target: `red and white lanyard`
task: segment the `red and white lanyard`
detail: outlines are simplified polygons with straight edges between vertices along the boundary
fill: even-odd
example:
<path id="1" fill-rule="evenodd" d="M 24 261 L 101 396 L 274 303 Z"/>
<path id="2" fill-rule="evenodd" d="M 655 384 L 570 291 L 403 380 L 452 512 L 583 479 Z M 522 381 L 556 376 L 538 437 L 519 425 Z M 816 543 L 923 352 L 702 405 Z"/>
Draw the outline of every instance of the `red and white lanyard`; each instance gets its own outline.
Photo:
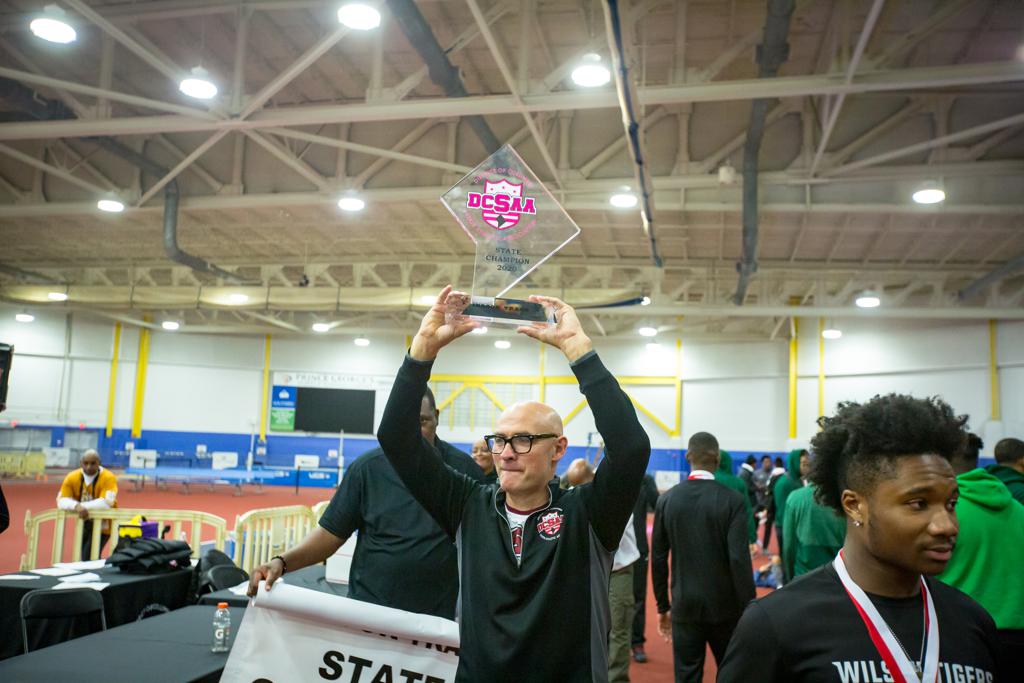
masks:
<path id="1" fill-rule="evenodd" d="M 714 480 L 714 475 L 710 472 L 702 470 L 693 470 L 688 476 L 688 480 L 700 479 L 703 480 Z"/>
<path id="2" fill-rule="evenodd" d="M 923 659 L 923 675 L 898 642 L 892 631 L 875 607 L 868 596 L 852 579 L 847 571 L 841 550 L 834 561 L 834 567 L 847 593 L 864 622 L 873 643 L 886 664 L 895 683 L 933 683 L 938 680 L 939 658 L 939 631 L 933 601 L 925 581 L 921 579 L 922 595 L 925 613 L 925 653 Z"/>

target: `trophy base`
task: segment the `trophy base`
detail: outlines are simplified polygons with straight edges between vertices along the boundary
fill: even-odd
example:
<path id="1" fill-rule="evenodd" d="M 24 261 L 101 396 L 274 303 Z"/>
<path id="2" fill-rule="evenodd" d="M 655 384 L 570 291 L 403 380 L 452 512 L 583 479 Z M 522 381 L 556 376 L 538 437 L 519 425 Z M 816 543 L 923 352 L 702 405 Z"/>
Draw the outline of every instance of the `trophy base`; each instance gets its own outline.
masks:
<path id="1" fill-rule="evenodd" d="M 458 313 L 462 316 L 474 320 L 491 324 L 515 326 L 538 324 L 548 325 L 556 323 L 553 315 L 541 304 L 524 300 L 473 296 L 468 298 L 467 305 Z"/>

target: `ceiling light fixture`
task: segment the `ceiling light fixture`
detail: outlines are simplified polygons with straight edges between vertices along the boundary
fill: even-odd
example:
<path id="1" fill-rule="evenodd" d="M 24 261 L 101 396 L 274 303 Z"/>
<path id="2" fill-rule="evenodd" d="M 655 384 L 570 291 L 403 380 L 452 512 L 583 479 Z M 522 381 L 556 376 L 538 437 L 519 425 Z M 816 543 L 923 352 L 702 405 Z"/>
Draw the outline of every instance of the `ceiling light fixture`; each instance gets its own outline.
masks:
<path id="1" fill-rule="evenodd" d="M 912 194 L 913 201 L 917 203 L 926 205 L 939 203 L 945 200 L 946 195 L 943 189 L 936 182 L 928 182 L 923 185 Z"/>
<path id="2" fill-rule="evenodd" d="M 616 208 L 631 208 L 636 206 L 638 202 L 636 195 L 630 192 L 621 192 L 612 195 L 609 199 L 609 203 Z"/>
<path id="3" fill-rule="evenodd" d="M 338 22 L 351 29 L 364 31 L 373 29 L 379 26 L 381 21 L 381 16 L 379 11 L 375 8 L 369 5 L 361 3 L 347 3 L 339 8 L 337 12 Z"/>
<path id="4" fill-rule="evenodd" d="M 640 305 L 645 306 L 647 306 L 651 304 L 651 299 L 650 297 L 645 295 L 641 298 Z"/>
<path id="5" fill-rule="evenodd" d="M 511 343 L 506 340 L 498 340 L 494 342 L 495 348 L 502 350 L 506 350 L 511 347 Z"/>
<path id="6" fill-rule="evenodd" d="M 15 321 L 22 323 L 32 323 L 35 319 L 34 315 L 25 312 L 15 314 Z"/>
<path id="7" fill-rule="evenodd" d="M 110 213 L 118 213 L 123 212 L 125 208 L 125 204 L 119 200 L 114 198 L 105 198 L 97 201 L 97 208 L 102 211 Z"/>
<path id="8" fill-rule="evenodd" d="M 879 295 L 873 291 L 869 290 L 865 290 L 854 300 L 857 307 L 864 308 L 874 308 L 880 306 L 881 301 Z"/>
<path id="9" fill-rule="evenodd" d="M 42 14 L 31 21 L 29 27 L 34 35 L 49 42 L 64 44 L 75 42 L 77 34 L 74 28 L 67 20 L 67 13 L 60 7 L 51 4 L 45 6 Z"/>
<path id="10" fill-rule="evenodd" d="M 328 332 L 331 328 L 331 324 L 324 322 L 317 322 L 313 323 L 311 327 L 312 331 L 319 333 L 324 333 Z"/>
<path id="11" fill-rule="evenodd" d="M 58 302 L 62 302 L 68 300 L 68 294 L 62 292 L 58 292 L 54 291 L 47 294 L 47 298 L 51 301 Z"/>
<path id="12" fill-rule="evenodd" d="M 180 327 L 180 323 L 176 321 L 172 320 L 166 320 L 161 323 L 161 327 L 165 330 L 170 331 L 177 331 Z"/>
<path id="13" fill-rule="evenodd" d="M 247 303 L 249 299 L 248 295 L 241 293 L 233 293 L 228 296 L 228 302 L 234 305 L 238 305 Z"/>
<path id="14" fill-rule="evenodd" d="M 833 326 L 830 326 L 825 329 L 823 329 L 821 335 L 824 339 L 833 340 L 840 339 L 843 335 L 841 330 Z"/>
<path id="15" fill-rule="evenodd" d="M 365 201 L 354 195 L 348 195 L 339 199 L 337 203 L 339 209 L 349 212 L 355 212 L 362 211 L 365 207 Z"/>
<path id="16" fill-rule="evenodd" d="M 424 295 L 420 297 L 420 302 L 425 305 L 432 305 L 436 302 L 437 298 L 435 295 Z"/>
<path id="17" fill-rule="evenodd" d="M 654 327 L 648 326 L 643 326 L 645 327 L 640 327 L 637 331 L 639 335 L 646 337 L 653 337 L 658 334 L 658 330 Z"/>
<path id="18" fill-rule="evenodd" d="M 181 80 L 179 84 L 179 90 L 186 95 L 197 99 L 206 100 L 211 99 L 217 95 L 218 89 L 216 85 L 209 77 L 209 72 L 201 66 L 196 66 L 190 70 L 190 75 Z"/>
<path id="19" fill-rule="evenodd" d="M 354 338 L 354 345 L 362 347 L 366 347 L 370 345 L 370 339 L 362 337 Z"/>
<path id="20" fill-rule="evenodd" d="M 601 57 L 595 53 L 589 53 L 583 56 L 581 64 L 574 68 L 571 74 L 572 81 L 577 85 L 583 87 L 600 87 L 610 82 L 611 78 L 611 72 L 602 62 Z"/>

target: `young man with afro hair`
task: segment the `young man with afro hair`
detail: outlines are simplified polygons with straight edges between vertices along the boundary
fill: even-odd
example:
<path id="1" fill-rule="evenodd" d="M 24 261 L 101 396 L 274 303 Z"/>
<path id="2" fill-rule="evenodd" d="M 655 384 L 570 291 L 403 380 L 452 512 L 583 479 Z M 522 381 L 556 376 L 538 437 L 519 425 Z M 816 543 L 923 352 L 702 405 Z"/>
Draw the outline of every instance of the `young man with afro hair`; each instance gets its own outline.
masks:
<path id="1" fill-rule="evenodd" d="M 958 495 L 957 481 L 950 461 L 964 446 L 966 417 L 958 417 L 942 400 L 891 394 L 878 396 L 865 403 L 841 402 L 834 416 L 819 418 L 820 431 L 811 442 L 816 459 L 807 477 L 815 487 L 817 500 L 846 519 L 846 540 L 835 560 L 748 606 L 734 634 L 718 676 L 718 683 L 760 682 L 889 681 L 904 683 L 972 681 L 986 683 L 998 681 L 995 662 L 996 630 L 991 616 L 969 596 L 932 578 L 947 566 L 959 531 L 955 511 Z"/>

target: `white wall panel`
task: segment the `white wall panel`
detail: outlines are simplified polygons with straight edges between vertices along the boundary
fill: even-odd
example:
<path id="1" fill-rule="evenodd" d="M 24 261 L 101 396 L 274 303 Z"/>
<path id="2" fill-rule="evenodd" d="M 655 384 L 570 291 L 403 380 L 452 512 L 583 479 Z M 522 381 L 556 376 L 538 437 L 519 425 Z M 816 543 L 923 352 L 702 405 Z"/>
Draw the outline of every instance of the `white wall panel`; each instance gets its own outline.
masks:
<path id="1" fill-rule="evenodd" d="M 63 362 L 62 358 L 51 358 L 31 356 L 17 356 L 17 348 L 9 384 L 9 390 L 7 400 L 7 409 L 3 415 L 4 419 L 14 420 L 29 424 L 58 424 L 60 381 Z"/>
<path id="2" fill-rule="evenodd" d="M 249 433 L 259 416 L 262 380 L 261 373 L 255 370 L 200 368 L 185 369 L 177 365 L 152 364 L 148 366 L 143 423 L 143 429 L 240 433 Z"/>
<path id="3" fill-rule="evenodd" d="M 781 379 L 724 380 L 685 382 L 683 392 L 683 443 L 695 433 L 703 431 L 714 434 L 724 449 L 749 450 L 767 449 L 782 450 L 787 436 L 787 384 Z"/>
<path id="4" fill-rule="evenodd" d="M 106 361 L 99 361 L 76 359 L 71 365 L 67 423 L 74 426 L 84 422 L 89 428 L 105 427 L 109 380 L 110 363 Z"/>

